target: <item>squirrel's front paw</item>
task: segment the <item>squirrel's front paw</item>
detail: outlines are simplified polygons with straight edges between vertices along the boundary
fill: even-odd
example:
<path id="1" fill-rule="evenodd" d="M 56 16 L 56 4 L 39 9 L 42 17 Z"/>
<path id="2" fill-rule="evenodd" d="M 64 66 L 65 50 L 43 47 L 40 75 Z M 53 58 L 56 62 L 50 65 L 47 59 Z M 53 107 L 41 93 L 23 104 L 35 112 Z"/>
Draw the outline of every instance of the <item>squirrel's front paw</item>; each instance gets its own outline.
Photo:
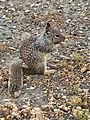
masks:
<path id="1" fill-rule="evenodd" d="M 45 70 L 44 74 L 53 74 L 57 71 L 54 69 L 52 70 Z"/>

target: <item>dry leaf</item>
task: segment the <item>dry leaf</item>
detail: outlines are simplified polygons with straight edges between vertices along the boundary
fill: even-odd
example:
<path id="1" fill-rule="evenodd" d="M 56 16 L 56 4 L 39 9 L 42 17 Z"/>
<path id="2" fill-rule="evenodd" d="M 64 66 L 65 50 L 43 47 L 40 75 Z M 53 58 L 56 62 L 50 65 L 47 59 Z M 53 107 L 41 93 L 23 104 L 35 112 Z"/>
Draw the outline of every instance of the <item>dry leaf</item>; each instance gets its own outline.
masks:
<path id="1" fill-rule="evenodd" d="M 87 69 L 88 68 L 85 67 L 81 68 L 81 72 L 84 73 Z"/>

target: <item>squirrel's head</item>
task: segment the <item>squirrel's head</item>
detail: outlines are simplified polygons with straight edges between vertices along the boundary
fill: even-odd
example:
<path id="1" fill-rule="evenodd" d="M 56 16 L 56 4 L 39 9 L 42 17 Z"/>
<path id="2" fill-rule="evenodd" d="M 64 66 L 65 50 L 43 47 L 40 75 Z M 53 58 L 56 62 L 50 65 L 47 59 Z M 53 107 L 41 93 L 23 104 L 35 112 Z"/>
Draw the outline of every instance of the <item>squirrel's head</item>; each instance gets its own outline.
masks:
<path id="1" fill-rule="evenodd" d="M 53 44 L 57 44 L 64 41 L 65 39 L 65 37 L 61 34 L 59 30 L 51 26 L 50 23 L 47 23 L 45 30 L 45 35 L 46 33 L 47 38 L 49 38 L 49 41 L 48 42 L 52 44 L 53 42 Z"/>

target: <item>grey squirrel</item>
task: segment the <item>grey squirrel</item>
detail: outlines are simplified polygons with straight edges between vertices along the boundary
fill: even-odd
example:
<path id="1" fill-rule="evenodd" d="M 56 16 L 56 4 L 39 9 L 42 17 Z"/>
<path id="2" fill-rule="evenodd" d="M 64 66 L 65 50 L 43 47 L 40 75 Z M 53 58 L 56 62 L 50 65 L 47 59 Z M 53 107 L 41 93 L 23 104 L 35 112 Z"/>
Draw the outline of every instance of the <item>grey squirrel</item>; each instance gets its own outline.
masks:
<path id="1" fill-rule="evenodd" d="M 47 58 L 48 54 L 55 51 L 57 47 L 56 48 L 57 44 L 58 44 L 65 40 L 65 37 L 62 35 L 61 34 L 59 30 L 54 28 L 49 24 L 51 23 L 47 23 L 47 24 L 43 32 L 39 37 L 35 38 L 30 38 L 21 45 L 20 49 L 20 53 L 21 57 L 24 62 L 28 67 L 29 68 L 25 68 L 18 64 L 13 64 L 11 67 L 11 74 L 14 74 L 10 76 L 12 77 L 11 78 L 9 87 L 9 92 L 12 94 L 14 94 L 14 92 L 19 90 L 23 86 L 22 82 L 23 82 L 21 78 L 22 78 L 22 73 L 25 74 L 25 72 L 26 72 L 30 74 L 43 74 L 51 72 L 53 70 L 47 70 L 47 64 L 46 66 L 47 61 Z M 19 80 L 16 80 L 17 79 Z"/>

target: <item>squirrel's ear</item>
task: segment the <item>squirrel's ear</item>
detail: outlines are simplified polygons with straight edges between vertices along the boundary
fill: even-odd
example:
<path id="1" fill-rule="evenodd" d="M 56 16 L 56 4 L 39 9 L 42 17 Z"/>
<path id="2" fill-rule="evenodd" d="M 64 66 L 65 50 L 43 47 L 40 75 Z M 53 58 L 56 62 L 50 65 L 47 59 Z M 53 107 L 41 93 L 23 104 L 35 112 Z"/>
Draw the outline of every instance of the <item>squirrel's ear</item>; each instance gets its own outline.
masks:
<path id="1" fill-rule="evenodd" d="M 50 25 L 51 27 L 50 23 L 47 23 L 47 25 L 45 29 L 46 33 L 48 33 L 49 29 Z"/>
<path id="2" fill-rule="evenodd" d="M 51 26 L 50 23 L 49 24 L 48 22 L 46 27 L 50 27 Z"/>

